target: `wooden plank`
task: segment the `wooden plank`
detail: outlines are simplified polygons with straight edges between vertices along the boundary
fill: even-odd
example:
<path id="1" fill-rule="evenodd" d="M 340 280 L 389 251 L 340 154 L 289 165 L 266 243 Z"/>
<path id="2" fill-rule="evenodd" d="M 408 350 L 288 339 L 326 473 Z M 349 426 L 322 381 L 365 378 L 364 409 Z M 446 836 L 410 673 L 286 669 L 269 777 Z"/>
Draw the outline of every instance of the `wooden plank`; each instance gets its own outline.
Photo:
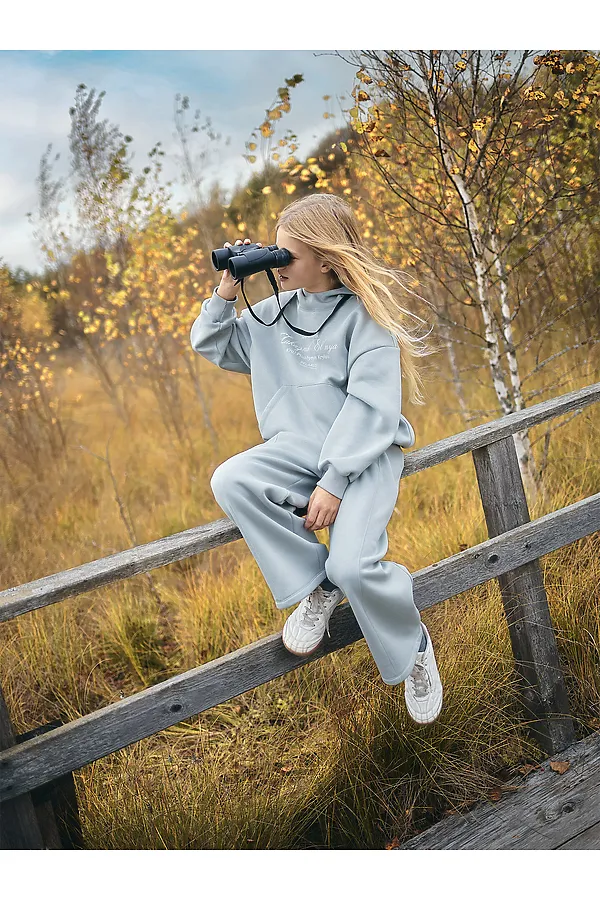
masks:
<path id="1" fill-rule="evenodd" d="M 74 780 L 73 773 L 69 772 L 64 774 L 50 782 L 52 786 L 51 795 L 51 801 L 60 839 L 62 850 L 80 850 L 85 848 Z M 35 789 L 31 794 L 35 799 Z"/>
<path id="2" fill-rule="evenodd" d="M 85 849 L 74 781 L 73 772 L 68 772 L 40 787 L 33 790 L 31 794 L 35 807 L 36 801 L 36 791 L 50 788 L 49 801 L 52 807 L 53 815 L 56 825 L 61 849 L 66 850 Z"/>
<path id="3" fill-rule="evenodd" d="M 241 533 L 228 517 L 178 533 L 66 570 L 0 592 L 0 622 L 9 620 L 24 613 L 52 604 L 69 597 L 181 560 L 241 538 Z"/>
<path id="4" fill-rule="evenodd" d="M 11 588 L 0 591 L 0 622 L 85 592 L 192 556 L 242 538 L 241 534 L 229 517 L 178 533 Z M 559 397 L 551 399 L 444 439 L 419 450 L 406 454 L 402 477 L 407 477 L 541 422 L 588 405 L 600 399 L 600 382 Z"/>
<path id="5" fill-rule="evenodd" d="M 406 454 L 402 477 L 406 477 L 479 448 L 493 442 L 574 410 L 582 408 L 600 400 L 600 381 L 572 392 L 539 403 L 435 442 L 419 450 Z"/>
<path id="6" fill-rule="evenodd" d="M 43 840 L 30 793 L 21 793 L 20 795 L 6 802 L 0 802 L 0 850 L 35 849 L 45 849 Z M 2 691 L 0 686 L 0 751 L 4 751 L 15 744 L 15 735 Z"/>
<path id="7" fill-rule="evenodd" d="M 574 742 L 576 737 L 539 560 L 535 559 L 498 577 L 519 682 L 522 711 L 529 732 L 549 756 Z M 513 436 L 508 437 L 472 452 L 489 536 L 494 537 L 530 521 L 530 517 Z"/>
<path id="8" fill-rule="evenodd" d="M 17 796 L 64 773 L 77 769 L 128 745 L 228 700 L 362 638 L 362 633 L 347 602 L 334 611 L 330 624 L 331 638 L 326 637 L 321 647 L 306 660 L 289 654 L 282 645 L 280 632 L 265 637 L 249 645 L 108 706 L 0 754 L 0 800 Z M 600 527 L 600 497 L 599 493 L 427 567 L 414 574 L 415 603 L 421 611 L 466 590 L 595 531 Z"/>
<path id="9" fill-rule="evenodd" d="M 575 839 L 600 821 L 600 807 L 598 803 L 598 790 L 600 786 L 600 731 L 572 745 L 541 764 L 541 770 L 536 770 L 524 778 L 515 779 L 508 785 L 519 789 L 502 795 L 502 799 L 494 803 L 486 801 L 479 802 L 467 811 L 453 815 L 401 845 L 398 850 L 491 850 L 496 849 L 517 850 L 566 848 L 566 842 Z M 563 774 L 552 771 L 550 761 L 569 761 L 569 769 Z"/>
<path id="10" fill-rule="evenodd" d="M 600 849 L 600 821 L 555 849 L 560 850 L 591 850 Z"/>

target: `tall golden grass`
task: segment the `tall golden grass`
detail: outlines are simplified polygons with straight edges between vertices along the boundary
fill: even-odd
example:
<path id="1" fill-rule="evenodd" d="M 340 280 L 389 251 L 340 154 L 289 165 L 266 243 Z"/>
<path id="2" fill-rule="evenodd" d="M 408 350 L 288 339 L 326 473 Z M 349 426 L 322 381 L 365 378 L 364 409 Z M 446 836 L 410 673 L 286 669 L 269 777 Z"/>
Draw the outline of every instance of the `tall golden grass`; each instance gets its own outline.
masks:
<path id="1" fill-rule="evenodd" d="M 511 648 L 498 587 L 492 581 L 424 612 L 445 688 L 445 705 L 437 722 L 421 727 L 408 718 L 402 686 L 385 686 L 363 640 L 74 773 L 87 849 L 283 849 L 287 848 L 380 849 L 401 842 L 433 822 L 487 796 L 521 766 L 544 758 L 520 722 Z M 289 612 L 277 610 L 264 579 L 243 540 L 198 556 L 20 617 L 0 630 L 0 678 L 16 729 L 21 733 L 53 719 L 71 720 L 280 629 Z M 3 589 L 130 547 L 126 517 L 138 544 L 223 517 L 208 484 L 218 463 L 260 441 L 247 378 L 218 370 L 199 358 L 202 381 L 210 396 L 212 423 L 219 437 L 219 458 L 215 458 L 192 396 L 188 403 L 200 464 L 194 473 L 164 441 L 150 394 L 137 389 L 130 427 L 125 427 L 91 376 L 78 367 L 62 388 L 65 404 L 80 393 L 76 434 L 63 465 L 22 486 L 19 500 L 0 484 Z M 600 726 L 600 542 L 596 534 L 541 560 L 578 737 Z M 473 464 L 468 455 L 401 481 L 397 507 L 389 526 L 389 557 L 413 571 L 487 538 Z M 600 410 L 594 405 L 552 435 L 546 478 L 549 501 L 530 510 L 532 519 L 598 491 L 600 482 Z M 426 407 L 404 409 L 418 433 L 418 447 L 463 429 L 449 385 L 442 381 L 431 386 Z M 478 386 L 468 396 L 473 408 L 491 407 L 489 392 Z M 581 387 L 583 382 L 556 372 L 566 379 L 559 393 Z M 104 461 L 108 435 L 111 472 Z M 532 439 L 543 433 L 544 425 L 532 429 Z M 318 536 L 327 544 L 327 529 Z"/>

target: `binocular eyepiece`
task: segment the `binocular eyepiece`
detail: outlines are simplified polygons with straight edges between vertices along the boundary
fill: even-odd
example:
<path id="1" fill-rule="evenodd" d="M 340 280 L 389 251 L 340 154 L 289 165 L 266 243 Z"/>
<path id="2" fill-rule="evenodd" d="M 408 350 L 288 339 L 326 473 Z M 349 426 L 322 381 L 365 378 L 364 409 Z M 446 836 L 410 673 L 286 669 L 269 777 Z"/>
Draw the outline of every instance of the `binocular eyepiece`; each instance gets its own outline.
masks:
<path id="1" fill-rule="evenodd" d="M 287 249 L 278 248 L 276 244 L 265 247 L 260 247 L 256 244 L 242 244 L 213 250 L 211 256 L 213 266 L 216 271 L 228 270 L 237 283 L 255 273 L 286 266 L 291 261 L 291 255 Z"/>

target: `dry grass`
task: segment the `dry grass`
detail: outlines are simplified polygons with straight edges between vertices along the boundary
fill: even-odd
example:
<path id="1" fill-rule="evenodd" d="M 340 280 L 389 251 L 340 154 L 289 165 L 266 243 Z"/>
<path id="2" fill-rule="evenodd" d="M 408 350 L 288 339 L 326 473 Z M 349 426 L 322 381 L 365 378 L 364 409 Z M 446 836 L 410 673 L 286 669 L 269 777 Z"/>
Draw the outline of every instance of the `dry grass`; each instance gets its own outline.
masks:
<path id="1" fill-rule="evenodd" d="M 402 841 L 446 813 L 481 798 L 519 765 L 543 758 L 519 722 L 511 649 L 497 585 L 490 582 L 423 613 L 431 633 L 445 689 L 444 711 L 434 725 L 421 727 L 408 718 L 402 688 L 384 685 L 363 640 L 78 771 L 75 775 L 86 844 L 89 849 L 191 849 L 382 848 L 395 837 Z M 277 610 L 262 575 L 245 544 L 240 541 L 152 572 L 153 593 L 146 575 L 31 613 L 4 625 L 0 633 L 0 677 L 16 728 L 21 733 L 53 719 L 71 720 L 280 629 L 288 613 Z M 91 454 L 104 455 L 110 434 L 110 459 L 119 495 L 139 544 L 224 516 L 209 490 L 210 475 L 221 461 L 259 441 L 248 379 L 198 362 L 212 402 L 212 423 L 219 437 L 219 458 L 214 459 L 195 399 L 189 398 L 190 424 L 196 436 L 197 457 L 194 472 L 183 462 L 176 443 L 165 438 L 148 392 L 138 391 L 129 428 L 117 418 L 89 372 L 64 381 L 64 403 L 82 393 L 68 458 L 60 469 L 31 482 L 22 474 L 18 499 L 1 483 L 2 589 L 129 547 L 130 542 L 106 464 Z M 600 555 L 597 535 L 543 558 L 542 566 L 579 737 L 600 725 Z M 389 557 L 415 570 L 487 538 L 472 460 L 466 456 L 402 481 L 396 511 L 389 525 Z M 531 510 L 532 519 L 597 491 L 600 480 L 599 440 L 600 410 L 595 405 L 557 432 L 551 444 L 547 480 L 549 504 Z M 431 386 L 428 407 L 407 410 L 422 445 L 463 429 L 446 385 Z M 490 397 L 472 397 L 473 406 L 491 406 Z"/>

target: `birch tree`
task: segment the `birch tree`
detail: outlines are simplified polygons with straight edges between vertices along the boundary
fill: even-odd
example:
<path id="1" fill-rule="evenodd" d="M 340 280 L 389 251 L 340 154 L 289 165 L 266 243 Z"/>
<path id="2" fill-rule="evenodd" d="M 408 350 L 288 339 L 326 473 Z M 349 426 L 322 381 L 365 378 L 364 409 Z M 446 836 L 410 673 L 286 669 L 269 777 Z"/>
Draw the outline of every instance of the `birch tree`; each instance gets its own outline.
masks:
<path id="1" fill-rule="evenodd" d="M 600 123 L 583 149 L 574 125 L 581 118 L 598 119 L 599 60 L 593 54 L 575 51 L 545 53 L 496 51 L 360 51 L 351 58 L 359 67 L 350 118 L 358 137 L 358 153 L 380 177 L 387 193 L 382 207 L 390 208 L 389 197 L 396 197 L 396 214 L 408 223 L 415 265 L 445 288 L 448 299 L 440 309 L 448 336 L 466 330 L 480 341 L 490 381 L 502 415 L 524 408 L 531 394 L 524 390 L 523 351 L 565 312 L 549 299 L 544 305 L 542 319 L 530 317 L 518 335 L 515 331 L 519 313 L 526 320 L 527 306 L 517 301 L 515 286 L 520 267 L 543 249 L 557 232 L 565 233 L 576 222 L 585 225 L 596 208 L 600 185 L 598 169 L 591 161 L 597 151 Z M 528 492 L 534 500 L 541 484 L 526 431 L 514 436 L 520 468 Z M 587 293 L 570 299 L 571 310 L 591 305 L 598 297 L 593 286 Z M 597 339 L 593 335 L 564 349 L 579 350 Z M 477 311 L 479 326 L 462 313 L 469 307 Z M 447 315 L 459 305 L 462 315 Z"/>

